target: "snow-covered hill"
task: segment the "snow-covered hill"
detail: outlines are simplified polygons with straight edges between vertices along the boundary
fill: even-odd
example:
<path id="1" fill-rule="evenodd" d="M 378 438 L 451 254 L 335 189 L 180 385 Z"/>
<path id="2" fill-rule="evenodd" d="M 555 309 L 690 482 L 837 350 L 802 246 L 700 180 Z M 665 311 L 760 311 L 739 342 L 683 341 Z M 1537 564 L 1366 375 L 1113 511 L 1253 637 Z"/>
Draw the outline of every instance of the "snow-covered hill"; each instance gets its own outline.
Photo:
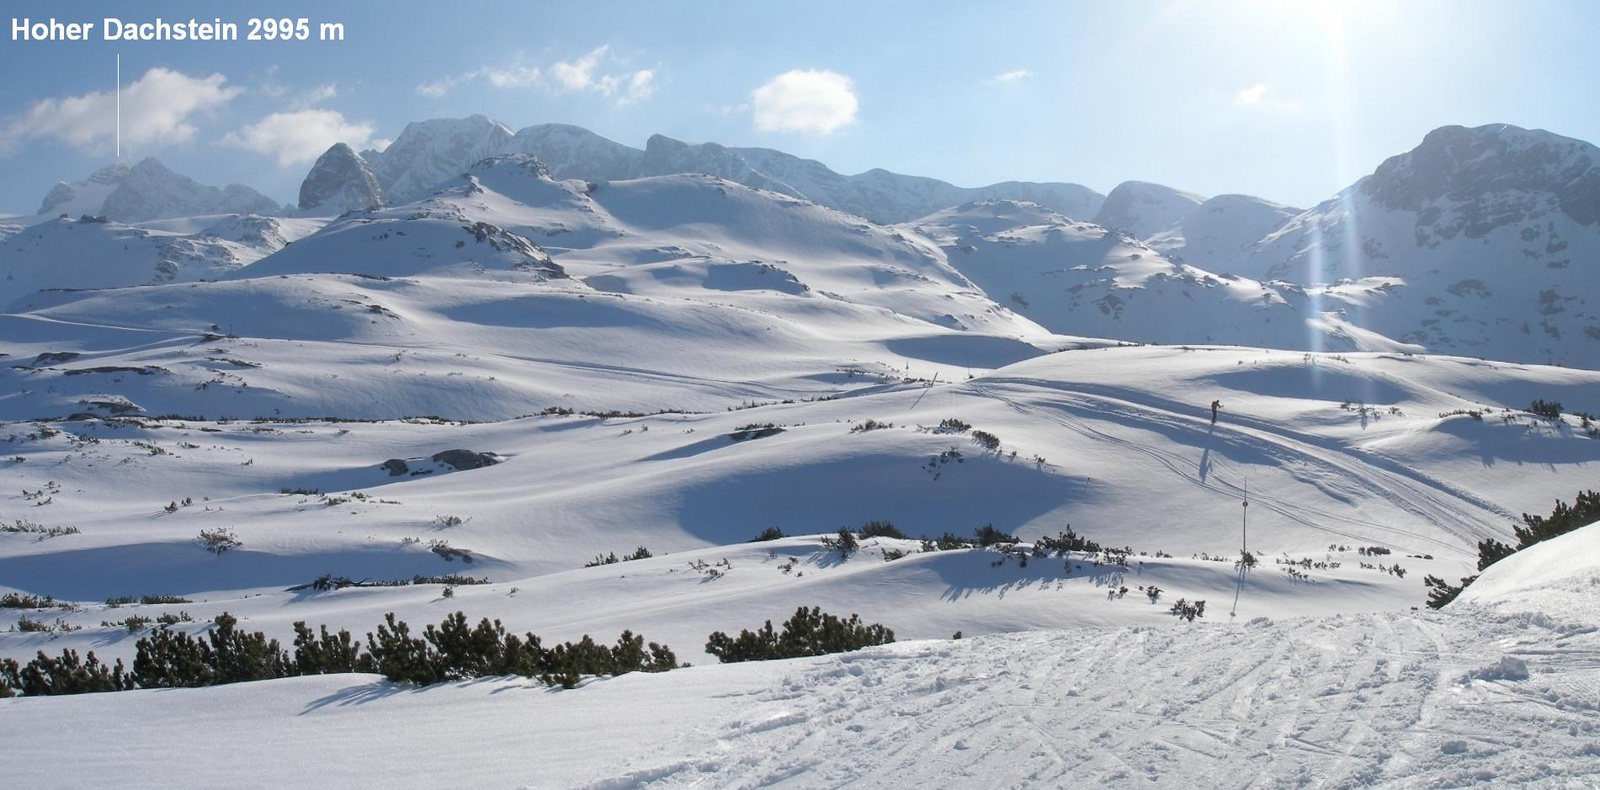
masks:
<path id="1" fill-rule="evenodd" d="M 799 200 L 704 176 L 674 176 L 590 185 L 550 179 L 536 160 L 516 155 L 487 160 L 425 201 L 348 214 L 262 260 L 228 272 L 237 281 L 112 293 L 50 293 L 24 299 L 15 307 L 13 357 L 74 352 L 90 367 L 160 371 L 123 384 L 128 400 L 151 413 L 396 417 L 425 414 L 502 419 L 567 404 L 589 409 L 722 408 L 748 401 L 820 396 L 905 375 L 962 377 L 1060 348 L 1106 343 L 1057 336 L 989 300 L 924 239 Z M 32 382 L 0 407 L 11 418 L 70 414 L 96 398 L 104 382 L 65 370 L 4 371 Z M 209 335 L 232 335 L 255 350 L 243 355 L 189 348 Z M 393 375 L 418 360 L 453 357 L 448 371 L 413 368 L 411 383 L 397 387 Z M 216 367 L 217 356 L 250 361 L 250 369 Z M 391 357 L 394 365 L 356 364 Z"/>
<path id="2" fill-rule="evenodd" d="M 71 649 L 128 658 L 136 638 L 111 621 L 181 611 L 200 622 L 225 610 L 283 640 L 296 619 L 365 631 L 391 610 L 417 627 L 458 609 L 557 641 L 630 629 L 672 646 L 697 669 L 589 681 L 566 693 L 510 678 L 413 690 L 354 674 L 203 689 L 0 701 L 41 725 L 0 734 L 8 749 L 37 749 L 54 721 L 121 729 L 136 718 L 139 748 L 166 755 L 174 732 L 205 726 L 235 758 L 202 768 L 222 779 L 248 766 L 273 783 L 305 776 L 282 752 L 327 755 L 320 777 L 445 777 L 444 768 L 408 757 L 418 721 L 430 721 L 429 748 L 451 747 L 470 729 L 451 781 L 688 784 L 705 777 L 875 782 L 1008 775 L 1020 784 L 1190 782 L 1270 750 L 1248 779 L 1305 777 L 1370 784 L 1457 783 L 1467 776 L 1521 783 L 1591 777 L 1593 586 L 1573 559 L 1570 605 L 1552 606 L 1534 592 L 1495 592 L 1493 569 L 1483 590 L 1506 603 L 1419 614 L 1422 575 L 1466 573 L 1478 537 L 1505 534 L 1510 511 L 1535 509 L 1588 480 L 1600 442 L 1534 420 L 1436 414 L 1451 407 L 1540 393 L 1580 403 L 1600 389 L 1591 372 L 1385 355 L 1320 356 L 1232 349 L 1121 348 L 1053 354 L 957 385 L 894 388 L 845 398 L 712 414 L 616 418 L 553 415 L 501 423 L 84 422 L 15 426 L 8 463 L 29 522 L 81 529 L 65 536 L 0 533 L 0 576 L 12 587 L 82 602 L 78 611 L 46 611 L 82 631 L 0 634 L 0 655 Z M 889 624 L 904 643 L 838 657 L 704 667 L 705 635 L 783 617 L 802 603 Z M 974 548 L 920 554 L 917 542 L 875 537 L 846 560 L 811 536 L 745 544 L 764 527 L 817 532 L 886 519 L 915 536 L 989 523 L 1029 538 L 1066 528 L 1136 550 L 1125 569 L 1087 555 L 1030 559 Z M 324 573 L 376 580 L 449 572 L 489 578 L 483 585 L 284 591 Z M 574 754 L 553 723 L 622 744 L 604 761 Z M 1243 575 L 1234 568 L 1245 487 L 1251 499 L 1248 541 L 1263 563 Z M 496 453 L 499 464 L 460 470 L 429 457 L 454 446 Z M 229 526 L 243 545 L 216 557 L 193 542 L 198 530 Z M 1000 437 L 996 451 L 936 426 L 953 416 Z M 182 594 L 190 603 L 105 606 L 97 601 L 126 594 Z M 652 558 L 580 569 L 594 554 L 652 548 Z M 1171 617 L 1166 603 L 1180 597 L 1210 604 L 1193 625 Z M 539 735 L 526 751 L 486 746 L 512 727 Z M 1563 538 L 1562 556 L 1585 558 L 1592 528 Z M 122 763 L 88 758 L 73 780 L 121 771 Z M 16 780 L 48 787 L 61 778 L 26 762 Z M 1195 393 L 1224 400 L 1224 419 L 1211 426 Z M 739 426 L 771 423 L 782 432 L 736 439 Z M 463 550 L 474 560 L 446 562 L 429 544 Z M 1339 405 L 1357 391 L 1376 409 L 1358 412 Z M 854 431 L 869 417 L 895 426 Z"/>
<path id="3" fill-rule="evenodd" d="M 1462 592 L 1451 606 L 1456 608 L 1481 607 L 1505 612 L 1536 611 L 1541 608 L 1559 612 L 1592 610 L 1597 604 L 1595 591 L 1600 585 L 1600 524 L 1594 524 L 1536 544 L 1493 564 Z"/>
<path id="4" fill-rule="evenodd" d="M 27 225 L 0 243 L 0 308 L 42 289 L 94 289 L 221 278 L 275 251 L 315 228 L 320 222 L 248 215 L 199 217 L 180 221 L 133 226 L 116 222 L 61 218 Z"/>
<path id="5" fill-rule="evenodd" d="M 1241 498 L 1249 491 L 1249 545 L 1266 557 L 1341 559 L 1346 568 L 1325 575 L 1299 607 L 1408 607 L 1422 601 L 1421 575 L 1466 576 L 1481 537 L 1506 537 L 1515 513 L 1535 511 L 1587 484 L 1600 444 L 1570 423 L 1557 427 L 1497 408 L 1546 396 L 1590 409 L 1600 374 L 1386 355 L 1317 356 L 1231 349 L 1122 348 L 1066 352 L 1024 361 L 957 385 L 868 387 L 844 398 L 705 413 L 607 418 L 557 414 L 491 423 L 324 423 L 152 421 L 141 426 L 96 421 L 13 427 L 6 470 L 26 492 L 54 489 L 48 498 L 6 494 L 28 520 L 83 532 L 49 539 L 1 534 L 0 577 L 13 587 L 79 601 L 154 590 L 183 593 L 290 586 L 324 573 L 381 579 L 457 569 L 405 538 L 444 539 L 478 558 L 472 570 L 529 590 L 532 577 L 569 569 L 604 551 L 729 552 L 740 567 L 765 557 L 734 547 L 769 526 L 800 535 L 887 519 L 911 535 L 970 531 L 986 523 L 1030 538 L 1072 526 L 1102 543 L 1176 555 L 1172 591 L 1212 596 L 1230 581 L 1188 558 L 1237 554 Z M 504 384 L 458 374 L 475 360 L 418 352 L 379 362 L 371 349 L 366 379 L 313 343 L 284 344 L 300 361 L 261 356 L 266 342 L 215 340 L 181 346 L 209 363 L 216 379 L 206 390 L 277 389 L 303 375 L 299 396 L 352 401 L 361 396 L 489 412 Z M 34 388 L 85 378 L 101 386 L 82 411 L 123 415 L 168 373 L 94 372 L 101 359 L 38 360 Z M 1356 566 L 1355 547 L 1387 546 L 1411 573 L 1401 580 Z M 457 472 L 427 459 L 454 447 L 496 453 L 501 463 Z M 236 529 L 245 547 L 216 559 L 193 543 L 199 530 Z M 808 587 L 803 594 L 890 615 L 889 600 Z M 795 596 L 772 598 L 775 573 L 757 586 L 692 587 L 796 606 Z M 905 594 L 935 602 L 951 580 L 937 565 Z M 991 631 L 1007 620 L 931 620 L 923 636 L 948 627 Z M 1071 609 L 1048 620 L 1061 625 L 1097 623 L 1113 613 Z M 589 387 L 650 389 L 620 375 L 590 378 Z M 668 575 L 678 560 L 633 566 Z M 466 522 L 445 528 L 433 522 L 439 514 L 457 514 Z M 1210 425 L 1207 404 L 1220 399 L 1224 417 Z M 974 439 L 977 429 L 997 437 L 993 450 Z M 939 427 L 951 417 L 971 425 L 967 431 Z M 164 505 L 188 498 L 194 503 L 165 514 Z M 580 586 L 607 577 L 590 575 L 569 579 Z M 1053 575 L 1059 562 L 1026 572 Z M 152 334 L 151 349 L 175 345 Z M 894 427 L 863 430 L 868 419 Z M 876 558 L 856 571 L 885 567 Z"/>

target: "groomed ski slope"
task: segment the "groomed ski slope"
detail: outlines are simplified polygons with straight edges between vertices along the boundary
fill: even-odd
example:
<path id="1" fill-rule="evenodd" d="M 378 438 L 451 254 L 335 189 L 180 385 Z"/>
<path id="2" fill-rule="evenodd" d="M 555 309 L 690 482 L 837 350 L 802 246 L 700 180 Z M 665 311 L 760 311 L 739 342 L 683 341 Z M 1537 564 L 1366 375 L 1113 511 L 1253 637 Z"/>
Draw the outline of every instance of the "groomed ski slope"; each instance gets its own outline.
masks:
<path id="1" fill-rule="evenodd" d="M 1551 583 L 1532 562 L 1509 561 L 1483 575 L 1484 591 L 1519 589 L 1524 598 L 1478 595 L 1440 611 L 1037 631 L 965 639 L 915 641 L 820 658 L 694 668 L 589 681 L 565 692 L 517 679 L 493 679 L 413 690 L 361 675 L 311 677 L 210 688 L 0 701 L 0 714 L 28 724 L 0 733 L 8 754 L 48 754 L 70 741 L 86 743 L 69 766 L 50 760 L 15 760 L 7 775 L 20 786 L 168 786 L 175 776 L 161 767 L 181 764 L 184 783 L 237 786 L 326 785 L 592 787 L 1086 786 L 1153 787 L 1586 786 L 1594 780 L 1600 724 L 1599 634 L 1593 625 L 1600 525 L 1535 547 L 1547 555 L 1582 556 Z M 1537 594 L 1553 586 L 1577 593 L 1554 605 Z"/>

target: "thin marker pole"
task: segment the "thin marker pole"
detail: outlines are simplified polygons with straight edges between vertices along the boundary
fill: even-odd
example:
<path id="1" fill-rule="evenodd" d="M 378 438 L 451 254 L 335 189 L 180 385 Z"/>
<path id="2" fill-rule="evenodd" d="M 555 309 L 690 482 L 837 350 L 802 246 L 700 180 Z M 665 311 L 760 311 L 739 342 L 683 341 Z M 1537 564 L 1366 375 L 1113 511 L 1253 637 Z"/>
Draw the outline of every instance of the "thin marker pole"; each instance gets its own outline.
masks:
<path id="1" fill-rule="evenodd" d="M 1248 534 L 1247 527 L 1248 505 L 1248 484 L 1247 475 L 1244 478 L 1244 499 L 1242 503 L 1242 508 L 1243 512 L 1242 519 L 1242 551 L 1248 554 Z"/>

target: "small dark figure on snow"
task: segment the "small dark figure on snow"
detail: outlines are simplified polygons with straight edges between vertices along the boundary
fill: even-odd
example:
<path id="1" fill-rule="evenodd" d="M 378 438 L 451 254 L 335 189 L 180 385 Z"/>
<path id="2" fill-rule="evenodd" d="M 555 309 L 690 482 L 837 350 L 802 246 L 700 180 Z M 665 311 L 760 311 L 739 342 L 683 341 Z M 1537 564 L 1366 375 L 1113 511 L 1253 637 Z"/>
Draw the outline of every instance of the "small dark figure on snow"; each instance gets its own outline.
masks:
<path id="1" fill-rule="evenodd" d="M 1219 411 L 1222 407 L 1219 400 L 1214 400 L 1211 405 L 1211 423 L 1214 425 L 1217 421 Z"/>

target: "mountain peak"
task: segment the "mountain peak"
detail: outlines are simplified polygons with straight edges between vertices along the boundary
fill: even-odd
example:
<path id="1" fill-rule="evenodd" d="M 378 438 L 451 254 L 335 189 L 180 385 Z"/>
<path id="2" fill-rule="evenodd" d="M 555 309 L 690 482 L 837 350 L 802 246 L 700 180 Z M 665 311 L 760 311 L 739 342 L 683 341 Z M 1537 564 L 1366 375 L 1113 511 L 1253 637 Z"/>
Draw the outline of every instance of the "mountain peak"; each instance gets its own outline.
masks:
<path id="1" fill-rule="evenodd" d="M 1416 148 L 1385 160 L 1361 186 L 1362 191 L 1387 208 L 1421 212 L 1447 203 L 1459 207 L 1466 222 L 1462 230 L 1475 239 L 1504 224 L 1519 221 L 1537 208 L 1514 195 L 1547 193 L 1563 213 L 1582 226 L 1600 223 L 1600 150 L 1589 144 L 1541 130 L 1529 130 L 1503 123 L 1476 127 L 1446 126 L 1430 131 Z"/>
<path id="2" fill-rule="evenodd" d="M 1146 239 L 1176 226 L 1205 200 L 1202 196 L 1154 183 L 1138 181 L 1128 181 L 1118 185 L 1108 194 L 1094 218 L 1095 223 L 1103 227 L 1124 230 L 1140 239 Z"/>
<path id="3" fill-rule="evenodd" d="M 483 115 L 473 115 L 465 118 L 439 118 L 409 123 L 393 143 L 380 153 L 373 153 L 368 163 L 391 201 L 404 202 L 426 194 L 443 181 L 460 174 L 471 163 L 504 151 L 514 135 L 510 128 Z"/>
<path id="4" fill-rule="evenodd" d="M 104 199 L 125 180 L 130 170 L 126 163 L 116 162 L 101 168 L 90 175 L 85 181 L 73 183 L 60 182 L 45 196 L 37 213 L 41 216 L 60 214 L 79 215 L 85 214 L 96 215 L 102 213 Z"/>
<path id="5" fill-rule="evenodd" d="M 112 220 L 129 223 L 177 217 L 232 213 L 253 214 L 268 216 L 281 213 L 281 207 L 276 202 L 248 186 L 233 184 L 220 188 L 203 185 L 168 168 L 156 158 L 150 157 L 132 166 L 117 163 L 101 168 L 83 182 L 58 184 L 42 201 L 40 214 L 103 215 Z"/>
<path id="6" fill-rule="evenodd" d="M 348 211 L 384 205 L 385 200 L 381 185 L 364 159 L 343 142 L 335 144 L 317 160 L 303 182 L 299 194 L 299 208 L 304 211 L 341 214 Z"/>

